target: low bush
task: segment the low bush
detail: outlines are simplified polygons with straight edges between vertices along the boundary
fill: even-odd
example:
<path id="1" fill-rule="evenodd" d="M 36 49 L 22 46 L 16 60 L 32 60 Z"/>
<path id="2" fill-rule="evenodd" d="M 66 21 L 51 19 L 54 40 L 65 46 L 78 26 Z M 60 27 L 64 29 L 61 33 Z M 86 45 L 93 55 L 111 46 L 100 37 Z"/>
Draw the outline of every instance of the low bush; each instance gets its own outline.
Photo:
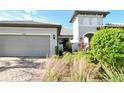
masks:
<path id="1" fill-rule="evenodd" d="M 103 29 L 102 29 L 94 34 L 94 35 L 91 40 L 91 47 L 90 45 L 91 52 L 93 55 L 98 61 L 105 62 L 109 63 L 110 65 L 117 66 L 117 67 L 120 66 L 124 66 L 119 64 L 124 64 L 120 62 L 124 62 L 124 52 L 123 54 L 124 48 L 124 30 L 117 28 L 105 28 Z"/>
<path id="2" fill-rule="evenodd" d="M 58 55 L 59 53 L 59 47 L 57 46 L 55 46 L 55 54 Z"/>
<path id="3" fill-rule="evenodd" d="M 68 42 L 66 42 L 67 51 L 71 53 L 72 53 L 72 45 L 69 39 Z"/>
<path id="4" fill-rule="evenodd" d="M 62 56 L 63 55 L 63 51 L 62 47 L 56 46 L 55 49 L 55 54 L 59 56 Z"/>

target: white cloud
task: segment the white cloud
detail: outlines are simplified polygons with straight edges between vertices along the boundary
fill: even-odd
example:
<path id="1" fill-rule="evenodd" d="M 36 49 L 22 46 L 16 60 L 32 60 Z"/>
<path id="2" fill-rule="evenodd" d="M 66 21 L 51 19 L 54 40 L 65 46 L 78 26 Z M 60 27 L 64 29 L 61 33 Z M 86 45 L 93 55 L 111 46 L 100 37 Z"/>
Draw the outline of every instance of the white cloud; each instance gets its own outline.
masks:
<path id="1" fill-rule="evenodd" d="M 33 20 L 32 16 L 25 14 L 23 14 L 22 17 L 24 20 Z"/>
<path id="2" fill-rule="evenodd" d="M 25 13 L 29 14 L 33 14 L 37 15 L 38 13 L 38 11 L 36 10 L 24 10 Z"/>
<path id="3" fill-rule="evenodd" d="M 8 20 L 12 20 L 11 19 L 3 16 L 0 16 L 0 21 Z"/>
<path id="4" fill-rule="evenodd" d="M 42 16 L 41 15 L 37 10 L 26 10 L 20 11 L 22 10 L 16 11 L 17 10 L 13 11 L 9 10 L 11 11 L 0 11 L 0 21 L 4 21 L 5 19 L 5 21 L 10 20 L 22 20 L 20 21 L 24 20 L 28 20 L 32 21 L 30 20 L 34 21 L 38 21 L 48 23 L 57 23 L 53 21 L 46 17 Z"/>

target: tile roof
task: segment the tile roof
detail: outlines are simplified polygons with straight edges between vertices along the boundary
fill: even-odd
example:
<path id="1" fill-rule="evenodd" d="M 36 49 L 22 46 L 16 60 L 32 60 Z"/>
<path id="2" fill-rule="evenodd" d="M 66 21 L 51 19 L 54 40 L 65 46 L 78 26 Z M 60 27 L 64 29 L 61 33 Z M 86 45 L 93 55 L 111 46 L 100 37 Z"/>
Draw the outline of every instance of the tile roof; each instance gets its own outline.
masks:
<path id="1" fill-rule="evenodd" d="M 86 11 L 76 10 L 73 15 L 70 21 L 71 24 L 75 19 L 77 16 L 77 15 L 81 14 L 92 15 L 103 15 L 103 17 L 104 17 L 110 13 L 111 12 L 101 11 Z"/>

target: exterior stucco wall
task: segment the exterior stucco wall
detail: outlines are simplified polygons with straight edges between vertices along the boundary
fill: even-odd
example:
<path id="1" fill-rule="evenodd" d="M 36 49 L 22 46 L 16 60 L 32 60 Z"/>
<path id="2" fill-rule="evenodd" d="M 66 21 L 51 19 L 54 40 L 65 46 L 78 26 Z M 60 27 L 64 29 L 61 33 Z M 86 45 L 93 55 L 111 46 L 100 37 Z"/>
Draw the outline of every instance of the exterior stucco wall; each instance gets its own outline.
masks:
<path id="1" fill-rule="evenodd" d="M 79 17 L 78 15 L 79 22 L 78 26 L 79 28 L 79 37 L 81 37 L 87 34 L 88 33 L 93 33 L 97 31 L 97 27 L 102 25 L 103 23 L 103 16 L 87 15 L 80 15 Z"/>
<path id="2" fill-rule="evenodd" d="M 95 29 L 99 26 L 102 26 L 103 24 L 103 16 L 89 15 L 78 15 L 74 22 L 73 23 L 73 40 L 75 40 L 79 41 L 79 38 L 83 36 L 88 33 L 93 33 L 97 31 L 97 29 Z"/>
<path id="3" fill-rule="evenodd" d="M 79 26 L 79 34 L 80 36 L 78 37 L 83 37 L 88 33 L 95 33 L 97 31 L 96 27 L 92 27 L 88 26 L 90 27 L 83 26 Z"/>
<path id="4" fill-rule="evenodd" d="M 55 54 L 55 46 L 57 46 L 57 28 L 29 28 L 25 27 L 27 28 L 21 27 L 0 27 L 0 35 L 49 35 L 50 37 L 50 46 L 51 50 L 50 48 L 51 55 Z M 55 35 L 55 39 L 53 39 L 53 35 Z"/>
<path id="5" fill-rule="evenodd" d="M 75 51 L 73 50 L 78 50 L 79 48 L 79 43 L 80 37 L 86 38 L 85 37 L 85 35 L 89 33 L 95 33 L 97 31 L 97 27 L 104 25 L 103 24 L 103 16 L 97 15 L 78 15 L 74 21 L 73 24 L 73 41 L 72 50 Z M 86 43 L 89 43 L 87 39 Z"/>
<path id="6" fill-rule="evenodd" d="M 79 30 L 78 23 L 79 25 L 78 21 L 78 18 L 74 21 L 73 26 L 73 40 L 76 41 L 78 40 L 79 36 Z"/>
<path id="7" fill-rule="evenodd" d="M 71 41 L 72 43 L 72 51 L 74 51 L 78 50 L 78 46 L 79 36 L 79 25 L 78 16 L 73 23 L 73 40 Z"/>

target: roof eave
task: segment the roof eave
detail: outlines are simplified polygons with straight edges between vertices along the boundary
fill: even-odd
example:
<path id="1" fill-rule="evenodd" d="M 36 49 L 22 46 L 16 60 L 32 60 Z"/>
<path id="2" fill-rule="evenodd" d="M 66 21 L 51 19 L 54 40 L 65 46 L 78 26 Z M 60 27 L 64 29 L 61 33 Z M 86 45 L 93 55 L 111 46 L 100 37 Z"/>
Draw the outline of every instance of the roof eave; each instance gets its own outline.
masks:
<path id="1" fill-rule="evenodd" d="M 61 25 L 51 24 L 23 24 L 19 23 L 21 24 L 17 23 L 19 24 L 15 23 L 0 23 L 0 27 L 25 27 L 38 28 L 57 28 L 57 32 L 59 36 L 60 34 L 61 28 L 62 26 Z"/>
<path id="2" fill-rule="evenodd" d="M 75 16 L 76 18 L 78 14 L 88 14 L 89 13 L 90 15 L 90 12 L 94 13 L 98 15 L 103 15 L 103 17 L 105 17 L 111 12 L 104 12 L 92 11 L 83 11 L 88 13 L 83 13 L 82 11 L 76 10 L 72 16 L 71 20 L 68 22 L 72 23 L 73 23 L 73 22 L 75 18 Z"/>

